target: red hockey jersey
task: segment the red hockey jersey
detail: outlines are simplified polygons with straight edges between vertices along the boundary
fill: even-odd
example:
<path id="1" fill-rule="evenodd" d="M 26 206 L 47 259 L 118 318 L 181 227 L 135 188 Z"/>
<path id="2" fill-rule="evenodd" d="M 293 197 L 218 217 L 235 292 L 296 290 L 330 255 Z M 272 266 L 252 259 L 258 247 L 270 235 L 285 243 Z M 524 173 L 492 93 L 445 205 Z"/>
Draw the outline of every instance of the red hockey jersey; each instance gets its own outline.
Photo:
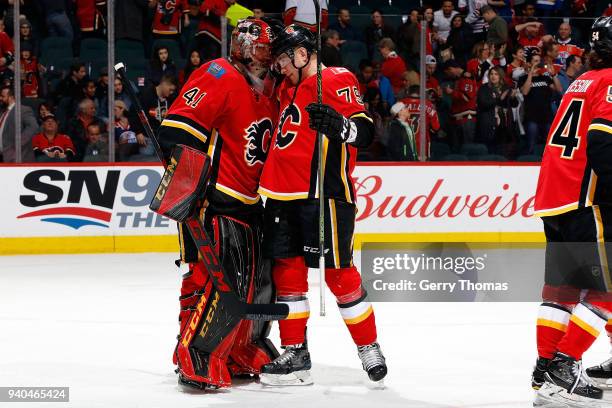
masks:
<path id="1" fill-rule="evenodd" d="M 573 82 L 564 96 L 550 129 L 540 171 L 535 201 L 535 213 L 539 216 L 554 215 L 597 204 L 597 177 L 590 167 L 586 156 L 587 144 L 586 136 L 590 126 L 604 126 L 591 123 L 593 119 L 599 118 L 612 120 L 612 69 L 587 71 Z M 606 130 L 611 133 L 611 129 Z"/>
<path id="2" fill-rule="evenodd" d="M 294 103 L 290 105 L 295 88 L 286 78 L 279 88 L 280 109 L 281 115 L 272 140 L 271 147 L 261 178 L 259 191 L 262 195 L 279 200 L 292 200 L 318 197 L 317 187 L 318 147 L 316 132 L 309 127 L 309 114 L 304 108 L 317 100 L 316 75 L 304 79 L 298 87 Z M 323 145 L 324 155 L 324 196 L 353 202 L 355 197 L 351 177 L 355 164 L 357 149 L 353 146 L 343 143 L 331 142 L 325 136 Z M 359 91 L 359 84 L 354 75 L 345 68 L 335 67 L 323 69 L 323 103 L 328 104 L 345 117 L 362 116 L 368 118 Z"/>
<path id="3" fill-rule="evenodd" d="M 38 64 L 37 59 L 34 57 L 28 60 L 21 58 L 20 62 L 21 66 L 22 78 L 22 92 L 25 98 L 38 98 L 39 84 L 39 79 Z"/>
<path id="4" fill-rule="evenodd" d="M 61 134 L 56 134 L 53 140 L 49 140 L 43 133 L 39 133 L 34 135 L 32 139 L 32 146 L 34 151 L 47 152 L 53 152 L 58 151 L 62 153 L 66 153 L 70 150 L 74 155 L 75 151 L 74 145 L 72 141 L 68 136 Z"/>
<path id="5" fill-rule="evenodd" d="M 197 35 L 207 34 L 219 42 L 221 42 L 221 32 L 220 17 L 225 15 L 229 7 L 225 0 L 204 0 L 199 9 L 200 21 L 198 27 Z"/>
<path id="6" fill-rule="evenodd" d="M 420 118 L 421 106 L 419 97 L 408 97 L 400 100 L 405 104 L 410 113 L 409 122 L 414 132 L 416 138 L 417 154 L 420 154 L 421 137 L 420 139 Z M 426 115 L 427 137 L 426 154 L 429 158 L 430 144 L 430 138 L 431 134 L 440 131 L 440 123 L 438 114 L 433 104 L 427 99 L 425 109 Z"/>
<path id="7" fill-rule="evenodd" d="M 98 30 L 105 25 L 104 7 L 106 4 L 106 0 L 75 0 L 76 4 L 76 13 L 80 28 L 82 32 L 90 32 Z"/>
<path id="8" fill-rule="evenodd" d="M 156 34 L 167 35 L 172 35 L 180 33 L 182 28 L 181 19 L 183 15 L 189 12 L 189 7 L 188 0 L 163 0 L 158 2 L 155 12 L 152 29 L 152 32 Z"/>
<path id="9" fill-rule="evenodd" d="M 276 120 L 277 107 L 272 100 L 255 94 L 243 76 L 226 59 L 217 59 L 207 63 L 193 72 L 177 98 L 170 108 L 167 116 L 161 124 L 160 134 L 164 127 L 170 127 L 202 142 L 212 160 L 211 185 L 219 191 L 246 204 L 254 204 L 260 200 L 257 190 L 261 173 Z"/>

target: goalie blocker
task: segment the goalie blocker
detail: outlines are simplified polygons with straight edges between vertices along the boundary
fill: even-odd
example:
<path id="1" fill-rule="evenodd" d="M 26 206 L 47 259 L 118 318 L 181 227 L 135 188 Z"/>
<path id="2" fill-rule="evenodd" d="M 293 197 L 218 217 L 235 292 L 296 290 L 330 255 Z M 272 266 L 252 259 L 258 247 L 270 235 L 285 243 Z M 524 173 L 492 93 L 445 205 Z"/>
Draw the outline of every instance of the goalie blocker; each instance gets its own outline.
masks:
<path id="1" fill-rule="evenodd" d="M 279 355 L 267 337 L 270 329 L 270 321 L 242 320 L 246 318 L 258 319 L 271 312 L 270 318 L 283 318 L 283 312 L 274 317 L 275 309 L 282 305 L 270 305 L 274 296 L 272 287 L 270 263 L 263 260 L 260 245 L 262 236 L 261 213 L 240 219 L 213 213 L 207 215 L 205 222 L 195 215 L 206 192 L 210 171 L 210 158 L 199 150 L 183 145 L 176 145 L 168 162 L 167 168 L 150 207 L 154 211 L 186 225 L 194 237 L 202 262 L 190 264 L 190 270 L 184 277 L 182 293 L 180 297 L 180 332 L 173 360 L 178 366 L 179 379 L 184 384 L 201 388 L 210 386 L 222 387 L 231 385 L 231 374 L 258 374 L 261 366 Z M 237 295 L 241 302 L 233 301 L 233 294 Z M 212 243 L 207 239 L 207 235 L 212 236 Z M 202 228 L 209 233 L 203 233 Z"/>

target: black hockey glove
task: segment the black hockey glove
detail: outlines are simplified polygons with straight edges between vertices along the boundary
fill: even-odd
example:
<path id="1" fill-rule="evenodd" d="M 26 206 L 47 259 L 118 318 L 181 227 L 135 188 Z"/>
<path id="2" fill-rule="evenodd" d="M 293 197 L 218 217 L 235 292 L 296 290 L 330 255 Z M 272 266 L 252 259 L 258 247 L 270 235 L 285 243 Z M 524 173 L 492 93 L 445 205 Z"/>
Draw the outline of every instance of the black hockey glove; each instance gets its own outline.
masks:
<path id="1" fill-rule="evenodd" d="M 357 136 L 357 127 L 352 121 L 344 117 L 330 106 L 325 104 L 321 104 L 311 103 L 305 108 L 309 114 L 309 127 L 314 130 L 322 133 L 330 139 L 343 143 L 351 143 L 355 141 Z"/>

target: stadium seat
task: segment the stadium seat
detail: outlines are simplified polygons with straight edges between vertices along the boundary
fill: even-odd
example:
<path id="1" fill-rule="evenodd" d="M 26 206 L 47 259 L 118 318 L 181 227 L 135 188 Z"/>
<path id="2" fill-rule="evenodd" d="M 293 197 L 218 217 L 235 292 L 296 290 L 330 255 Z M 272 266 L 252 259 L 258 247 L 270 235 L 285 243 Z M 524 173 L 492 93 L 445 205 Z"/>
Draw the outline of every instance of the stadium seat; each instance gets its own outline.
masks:
<path id="1" fill-rule="evenodd" d="M 508 161 L 507 158 L 501 155 L 493 154 L 488 154 L 486 155 L 478 156 L 477 155 L 476 160 L 481 161 L 489 161 L 500 162 L 504 162 Z"/>
<path id="2" fill-rule="evenodd" d="M 41 46 L 41 55 L 40 62 L 45 66 L 53 65 L 58 59 L 73 58 L 72 42 L 68 39 L 63 37 L 48 37 L 43 40 Z"/>
<path id="3" fill-rule="evenodd" d="M 448 144 L 444 143 L 436 142 L 432 142 L 430 147 L 431 159 L 433 161 L 439 161 L 446 156 L 447 156 L 451 154 L 451 150 Z"/>
<path id="4" fill-rule="evenodd" d="M 333 0 L 334 5 L 337 9 L 342 8 L 350 8 L 358 5 L 358 0 Z"/>
<path id="5" fill-rule="evenodd" d="M 354 72 L 358 72 L 359 68 L 359 63 L 364 59 L 368 58 L 366 45 L 362 42 L 358 41 L 347 41 L 340 47 L 340 52 L 342 57 L 343 65 L 350 70 Z"/>
<path id="6" fill-rule="evenodd" d="M 164 46 L 168 48 L 170 57 L 175 63 L 177 60 L 182 58 L 182 55 L 179 43 L 175 40 L 163 39 L 158 39 L 154 41 L 151 52 L 158 46 Z"/>
<path id="7" fill-rule="evenodd" d="M 392 6 L 400 9 L 405 13 L 409 13 L 411 10 L 420 8 L 420 0 L 392 0 L 391 2 Z"/>
<path id="8" fill-rule="evenodd" d="M 542 158 L 536 155 L 522 155 L 517 158 L 517 161 L 522 162 L 540 162 Z"/>
<path id="9" fill-rule="evenodd" d="M 486 145 L 477 143 L 468 143 L 461 146 L 460 153 L 469 157 L 474 161 L 476 156 L 481 156 L 488 155 L 489 153 Z"/>
<path id="10" fill-rule="evenodd" d="M 145 59 L 144 51 L 144 47 L 142 43 L 137 41 L 131 40 L 121 39 L 117 41 L 115 46 L 116 52 L 116 62 L 122 61 L 131 57 Z"/>
<path id="11" fill-rule="evenodd" d="M 101 57 L 98 57 L 87 60 L 86 65 L 86 69 L 88 70 L 88 74 L 92 79 L 97 80 L 99 77 L 102 69 L 108 66 L 108 61 L 105 55 Z"/>
<path id="12" fill-rule="evenodd" d="M 80 59 L 83 61 L 90 61 L 94 59 L 98 59 L 103 56 L 106 57 L 108 53 L 108 46 L 106 41 L 101 39 L 95 38 L 86 38 L 81 41 L 80 50 Z"/>
<path id="13" fill-rule="evenodd" d="M 397 30 L 398 27 L 403 23 L 402 18 L 402 10 L 398 8 L 390 6 L 385 6 L 380 8 L 384 17 L 385 24 L 390 26 Z M 407 12 L 403 13 L 407 15 Z"/>
<path id="14" fill-rule="evenodd" d="M 362 6 L 367 7 L 373 10 L 376 9 L 380 9 L 385 6 L 389 6 L 389 1 L 387 0 L 360 0 L 359 4 Z"/>
<path id="15" fill-rule="evenodd" d="M 451 154 L 444 156 L 442 160 L 440 161 L 467 161 L 469 160 L 467 156 L 462 154 Z"/>
<path id="16" fill-rule="evenodd" d="M 349 9 L 351 16 L 351 23 L 355 29 L 362 32 L 365 28 L 371 24 L 371 14 L 372 10 L 370 8 L 362 6 L 354 6 Z"/>
<path id="17" fill-rule="evenodd" d="M 539 156 L 540 158 L 542 157 L 544 152 L 545 146 L 544 144 L 536 144 L 534 147 L 534 155 Z"/>

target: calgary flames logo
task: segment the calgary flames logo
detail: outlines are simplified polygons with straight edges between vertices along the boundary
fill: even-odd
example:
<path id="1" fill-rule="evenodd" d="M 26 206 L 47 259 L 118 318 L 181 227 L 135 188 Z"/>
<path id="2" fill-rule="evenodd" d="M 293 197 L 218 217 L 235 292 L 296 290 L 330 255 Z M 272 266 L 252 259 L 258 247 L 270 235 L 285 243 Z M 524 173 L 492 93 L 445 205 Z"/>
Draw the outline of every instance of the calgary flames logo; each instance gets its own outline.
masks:
<path id="1" fill-rule="evenodd" d="M 270 139 L 273 131 L 273 123 L 268 117 L 261 120 L 252 122 L 246 130 L 245 138 L 247 141 L 245 148 L 245 159 L 248 164 L 252 166 L 259 162 L 259 163 L 263 164 L 266 158 Z"/>

